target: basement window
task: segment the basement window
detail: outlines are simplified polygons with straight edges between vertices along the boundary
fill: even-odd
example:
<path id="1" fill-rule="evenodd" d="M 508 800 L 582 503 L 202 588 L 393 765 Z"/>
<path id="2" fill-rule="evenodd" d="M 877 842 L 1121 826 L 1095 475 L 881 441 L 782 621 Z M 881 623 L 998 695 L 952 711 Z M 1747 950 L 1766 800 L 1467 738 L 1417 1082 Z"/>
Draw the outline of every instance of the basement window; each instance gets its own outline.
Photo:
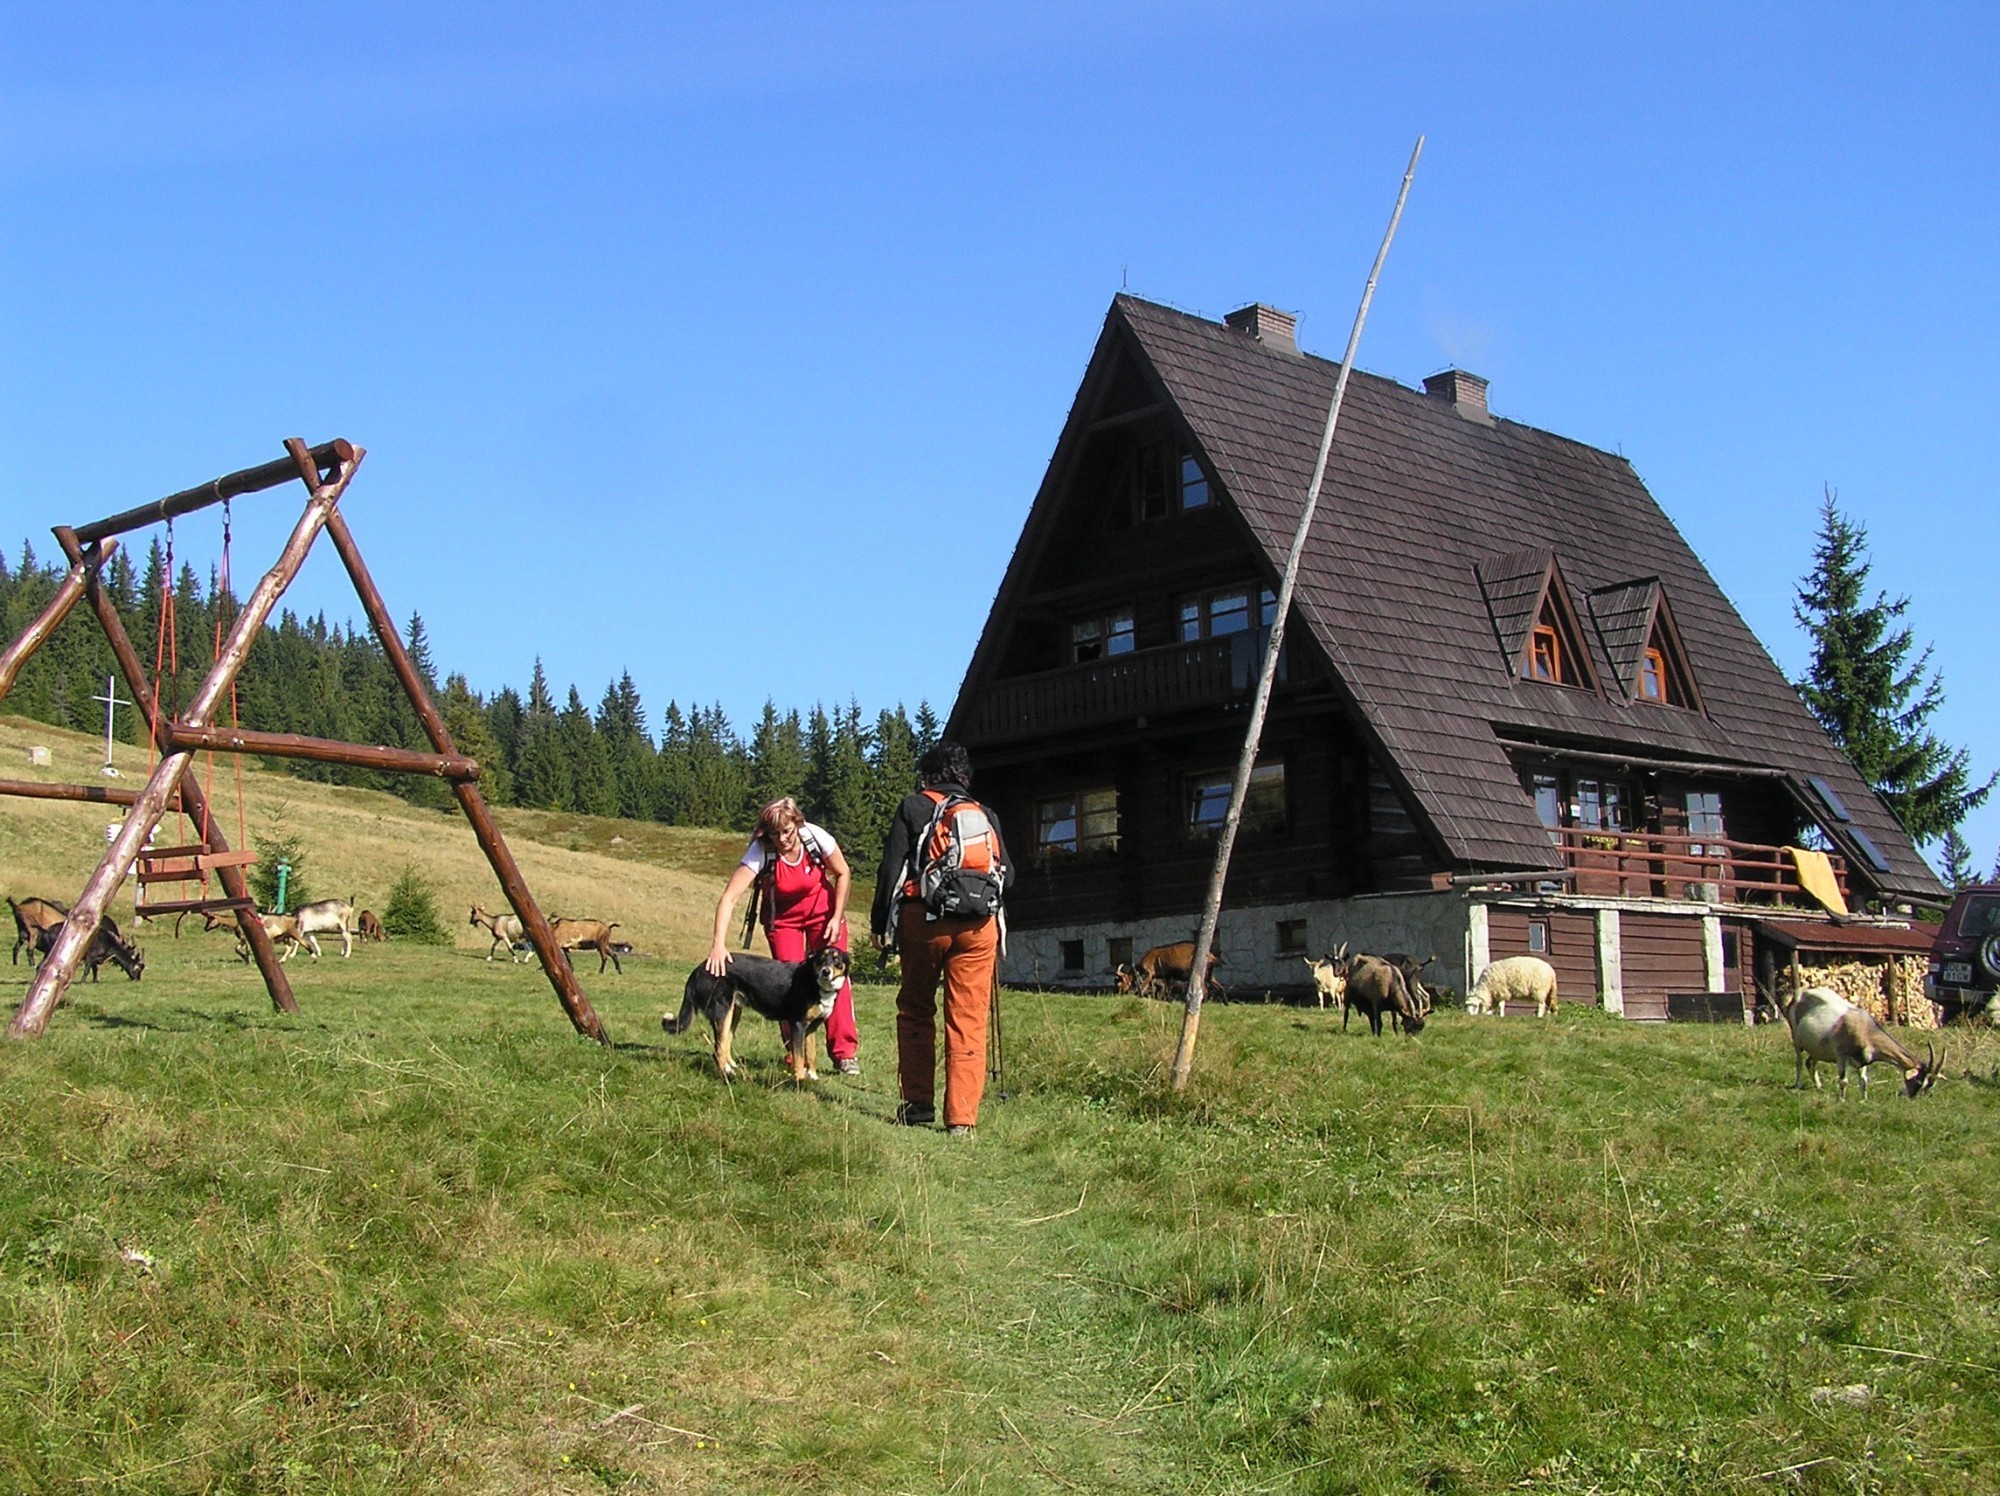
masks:
<path id="1" fill-rule="evenodd" d="M 1080 939 L 1072 939 L 1059 941 L 1061 968 L 1066 974 L 1081 973 L 1084 969 L 1084 942 Z"/>
<path id="2" fill-rule="evenodd" d="M 1307 921 L 1301 918 L 1276 921 L 1276 951 L 1279 956 L 1303 956 L 1307 950 Z"/>
<path id="3" fill-rule="evenodd" d="M 1115 971 L 1118 966 L 1130 964 L 1133 958 L 1133 939 L 1129 937 L 1109 937 L 1107 941 L 1107 968 Z"/>

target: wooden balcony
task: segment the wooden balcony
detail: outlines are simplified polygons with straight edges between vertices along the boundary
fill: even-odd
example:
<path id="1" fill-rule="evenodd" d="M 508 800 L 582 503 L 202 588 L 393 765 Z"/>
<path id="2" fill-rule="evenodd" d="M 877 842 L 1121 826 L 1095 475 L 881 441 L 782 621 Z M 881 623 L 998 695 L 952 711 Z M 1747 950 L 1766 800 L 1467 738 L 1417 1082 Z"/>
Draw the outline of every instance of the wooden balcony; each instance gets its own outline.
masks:
<path id="1" fill-rule="evenodd" d="M 986 745 L 1058 734 L 1137 718 L 1247 699 L 1259 665 L 1262 635 L 1245 632 L 1218 639 L 1140 651 L 999 682 L 976 695 L 962 731 L 969 743 Z"/>
<path id="2" fill-rule="evenodd" d="M 1564 890 L 1581 896 L 1666 899 L 1729 905 L 1818 907 L 1817 901 L 1802 888 L 1786 848 L 1707 837 L 1643 832 L 1601 832 L 1567 828 L 1548 833 L 1558 843 L 1565 866 L 1561 874 L 1521 875 L 1496 881 L 1541 885 L 1558 882 Z M 1845 862 L 1839 855 L 1827 854 L 1844 899 L 1851 895 Z"/>

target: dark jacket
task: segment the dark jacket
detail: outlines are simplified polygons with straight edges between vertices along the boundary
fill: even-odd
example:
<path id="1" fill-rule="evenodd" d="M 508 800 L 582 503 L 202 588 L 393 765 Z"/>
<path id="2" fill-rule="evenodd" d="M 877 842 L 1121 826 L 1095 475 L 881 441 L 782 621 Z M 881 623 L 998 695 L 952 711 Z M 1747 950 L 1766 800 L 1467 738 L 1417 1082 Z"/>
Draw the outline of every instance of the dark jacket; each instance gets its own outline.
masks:
<path id="1" fill-rule="evenodd" d="M 904 882 L 912 876 L 911 858 L 936 810 L 938 804 L 922 791 L 907 796 L 899 805 L 891 824 L 878 874 L 871 916 L 871 929 L 877 938 L 885 941 L 894 935 L 891 923 L 896 897 Z M 980 802 L 999 842 L 1003 873 L 1003 889 L 1012 887 L 1014 870 L 1006 851 L 1000 824 L 991 807 Z M 951 782 L 942 782 L 926 787 L 955 798 L 973 798 L 965 786 Z"/>

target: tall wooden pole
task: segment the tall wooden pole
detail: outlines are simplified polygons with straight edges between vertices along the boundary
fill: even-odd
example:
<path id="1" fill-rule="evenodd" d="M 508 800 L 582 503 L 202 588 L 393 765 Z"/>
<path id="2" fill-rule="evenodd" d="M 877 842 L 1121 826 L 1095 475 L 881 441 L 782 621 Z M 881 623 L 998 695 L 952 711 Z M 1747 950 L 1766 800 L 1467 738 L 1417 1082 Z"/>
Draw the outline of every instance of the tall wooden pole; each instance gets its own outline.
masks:
<path id="1" fill-rule="evenodd" d="M 110 899 L 123 882 L 172 795 L 179 789 L 192 756 L 187 750 L 164 754 L 96 871 L 87 882 L 6 1033 L 8 1038 L 35 1038 L 42 1033 L 96 933 Z M 314 458 L 300 441 L 286 443 L 312 494 L 277 563 L 250 594 L 215 662 L 181 721 L 187 727 L 202 727 L 226 695 L 267 618 L 301 566 L 364 454 L 358 448 L 338 464 L 332 477 L 320 482 Z"/>
<path id="2" fill-rule="evenodd" d="M 1270 636 L 1264 653 L 1243 749 L 1236 769 L 1189 976 L 1183 1025 L 1172 1073 L 1173 1090 L 1184 1089 L 1190 1076 L 1205 988 L 1205 974 L 1218 922 L 1228 867 L 1260 741 L 1301 559 L 1315 512 L 1347 383 L 1356 357 L 1376 283 L 1393 241 L 1425 141 L 1420 135 L 1409 161 L 1385 235 L 1368 276 L 1336 381 L 1315 464 L 1285 566 Z"/>
<path id="3" fill-rule="evenodd" d="M 566 954 L 557 946 L 551 926 L 540 909 L 475 784 L 468 776 L 450 776 L 451 787 L 544 969 L 560 1003 L 577 1031 L 608 1046 L 608 1035 L 578 981 Z M 391 667 L 398 678 L 435 750 L 449 760 L 463 763 L 447 727 L 429 697 L 341 514 L 336 513 L 328 519 L 328 533 L 347 571 Z"/>

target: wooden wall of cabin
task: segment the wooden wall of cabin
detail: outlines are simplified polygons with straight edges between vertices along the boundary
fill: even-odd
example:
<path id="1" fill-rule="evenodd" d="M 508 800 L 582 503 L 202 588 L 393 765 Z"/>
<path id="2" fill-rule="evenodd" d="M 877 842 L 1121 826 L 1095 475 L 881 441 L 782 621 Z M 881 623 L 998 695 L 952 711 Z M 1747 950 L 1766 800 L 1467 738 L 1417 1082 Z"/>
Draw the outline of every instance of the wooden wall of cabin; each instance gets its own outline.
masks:
<path id="1" fill-rule="evenodd" d="M 1536 954 L 1549 962 L 1556 970 L 1559 1002 L 1599 1003 L 1595 917 L 1590 912 L 1522 910 L 1493 908 L 1488 912 L 1489 954 L 1494 961 L 1508 956 Z M 1509 1005 L 1508 1013 L 1533 1012 L 1532 1005 Z M 1533 933 L 1536 925 L 1542 930 L 1538 937 Z"/>
<path id="2" fill-rule="evenodd" d="M 1702 920 L 1698 918 L 1640 914 L 1626 910 L 1620 917 L 1621 969 L 1625 1017 L 1640 1021 L 1665 1021 L 1668 1015 L 1668 993 L 1704 993 L 1708 985 Z"/>
<path id="3" fill-rule="evenodd" d="M 1009 905 L 1009 920 L 1021 928 L 1087 921 L 1132 921 L 1181 913 L 1196 922 L 1213 872 L 1214 839 L 1185 834 L 1187 779 L 1208 770 L 1231 772 L 1240 749 L 1240 722 L 1234 718 L 1205 730 L 1130 732 L 1034 757 L 1001 759 L 984 768 L 975 752 L 975 791 L 997 811 L 1020 871 Z M 1427 887 L 1436 863 L 1409 813 L 1339 713 L 1322 710 L 1275 710 L 1266 727 L 1261 762 L 1284 761 L 1287 813 L 1283 831 L 1243 831 L 1237 839 L 1225 894 L 1226 905 L 1341 897 L 1399 887 Z M 1120 844 L 1116 851 L 1034 856 L 1039 801 L 1106 785 L 1119 790 Z"/>

